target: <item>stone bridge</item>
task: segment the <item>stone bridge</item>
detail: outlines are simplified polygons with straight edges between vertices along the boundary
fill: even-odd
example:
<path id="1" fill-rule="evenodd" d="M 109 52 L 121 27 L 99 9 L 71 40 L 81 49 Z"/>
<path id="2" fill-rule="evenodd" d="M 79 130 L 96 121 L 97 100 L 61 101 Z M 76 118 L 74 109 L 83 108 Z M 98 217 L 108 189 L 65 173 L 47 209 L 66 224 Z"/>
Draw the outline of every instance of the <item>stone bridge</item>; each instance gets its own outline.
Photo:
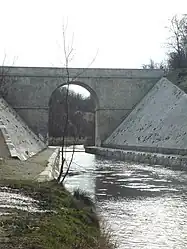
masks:
<path id="1" fill-rule="evenodd" d="M 127 69 L 96 69 L 92 68 L 86 69 L 69 68 L 70 80 L 72 84 L 80 85 L 87 89 L 95 100 L 95 143 L 98 147 L 114 130 L 134 108 L 163 75 L 163 70 Z M 6 69 L 8 79 L 6 85 L 7 94 L 5 99 L 18 113 L 25 121 L 33 131 L 46 137 L 48 132 L 48 127 L 49 105 L 50 99 L 54 91 L 58 88 L 64 85 L 67 81 L 67 73 L 65 68 L 50 68 L 28 67 L 3 67 L 3 70 Z"/>

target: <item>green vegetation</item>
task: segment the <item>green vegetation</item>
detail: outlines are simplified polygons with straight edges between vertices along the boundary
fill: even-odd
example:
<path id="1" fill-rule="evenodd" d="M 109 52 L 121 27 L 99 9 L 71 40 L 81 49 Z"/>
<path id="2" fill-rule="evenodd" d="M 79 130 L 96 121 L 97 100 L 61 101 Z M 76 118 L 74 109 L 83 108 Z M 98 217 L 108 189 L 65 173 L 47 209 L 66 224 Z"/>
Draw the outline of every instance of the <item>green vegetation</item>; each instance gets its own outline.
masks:
<path id="1" fill-rule="evenodd" d="M 110 240 L 110 236 L 100 228 L 98 216 L 97 215 L 93 208 L 94 204 L 90 198 L 84 193 L 78 190 L 76 190 L 72 196 L 62 185 L 60 185 L 55 181 L 39 183 L 32 181 L 6 181 L 0 181 L 0 187 L 5 186 L 14 189 L 19 190 L 20 193 L 30 197 L 38 201 L 37 204 L 43 210 L 47 210 L 47 212 L 30 213 L 25 211 L 17 211 L 12 214 L 11 218 L 1 221 L 1 225 L 5 232 L 9 235 L 10 241 L 4 244 L 1 244 L 0 248 L 5 248 L 10 249 L 14 248 L 25 249 L 89 249 L 111 249 L 115 247 Z"/>

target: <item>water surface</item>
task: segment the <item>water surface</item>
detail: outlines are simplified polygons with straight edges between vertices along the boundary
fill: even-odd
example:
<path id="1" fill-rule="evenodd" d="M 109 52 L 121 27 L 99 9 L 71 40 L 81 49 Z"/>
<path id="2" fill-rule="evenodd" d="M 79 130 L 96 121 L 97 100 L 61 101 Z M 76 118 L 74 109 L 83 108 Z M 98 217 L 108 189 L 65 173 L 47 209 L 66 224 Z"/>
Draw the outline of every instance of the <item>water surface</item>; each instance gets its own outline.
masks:
<path id="1" fill-rule="evenodd" d="M 161 166 L 154 166 L 124 162 L 115 160 L 107 160 L 106 158 L 88 154 L 83 151 L 75 154 L 70 172 L 70 176 L 66 179 L 65 184 L 67 188 L 71 191 L 76 188 L 80 188 L 88 192 L 92 197 L 96 199 L 99 211 L 111 228 L 119 245 L 119 249 L 131 249 L 136 248 L 152 249 L 171 248 L 180 249 L 187 248 L 187 172 L 183 169 L 175 170 Z M 67 159 L 71 157 L 71 153 L 69 151 L 66 155 Z M 76 147 L 80 150 L 82 146 Z"/>

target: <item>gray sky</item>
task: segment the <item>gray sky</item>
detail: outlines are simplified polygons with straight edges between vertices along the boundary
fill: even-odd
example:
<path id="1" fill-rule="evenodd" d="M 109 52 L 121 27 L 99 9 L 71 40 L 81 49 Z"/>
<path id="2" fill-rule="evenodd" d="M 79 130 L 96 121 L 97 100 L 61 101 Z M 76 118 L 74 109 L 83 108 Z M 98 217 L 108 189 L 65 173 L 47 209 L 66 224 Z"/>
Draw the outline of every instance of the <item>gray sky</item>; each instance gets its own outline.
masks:
<path id="1" fill-rule="evenodd" d="M 168 19 L 175 14 L 180 14 L 187 9 L 187 0 L 159 0 L 155 1 L 147 0 L 78 0 L 0 0 L 0 22 L 1 28 L 0 51 L 0 61 L 3 61 L 4 54 L 8 55 L 5 64 L 11 65 L 14 57 L 17 58 L 14 64 L 16 66 L 53 66 L 60 67 L 64 65 L 62 30 L 62 25 L 68 21 L 68 25 L 67 42 L 71 41 L 72 34 L 74 33 L 74 58 L 70 64 L 71 67 L 86 67 L 93 59 L 98 51 L 96 59 L 91 67 L 112 68 L 141 68 L 142 64 L 147 63 L 151 57 L 157 62 L 164 60 L 166 49 L 164 45 L 168 36 L 168 31 L 164 28 L 168 23 Z"/>
<path id="2" fill-rule="evenodd" d="M 70 65 L 73 67 L 86 67 L 92 60 L 95 56 L 98 49 L 98 55 L 92 67 L 133 68 L 140 68 L 144 63 L 148 62 L 151 56 L 156 62 L 164 59 L 165 50 L 163 47 L 169 32 L 164 28 L 168 22 L 168 18 L 177 13 L 182 13 L 187 7 L 187 0 L 159 0 L 155 1 L 147 0 L 90 0 L 14 0 L 0 0 L 0 22 L 1 28 L 0 51 L 0 61 L 2 61 L 5 53 L 7 54 L 7 64 L 11 64 L 14 57 L 18 57 L 14 65 L 25 66 L 63 66 L 62 24 L 68 22 L 68 29 L 67 40 L 69 40 L 74 32 L 74 58 Z"/>

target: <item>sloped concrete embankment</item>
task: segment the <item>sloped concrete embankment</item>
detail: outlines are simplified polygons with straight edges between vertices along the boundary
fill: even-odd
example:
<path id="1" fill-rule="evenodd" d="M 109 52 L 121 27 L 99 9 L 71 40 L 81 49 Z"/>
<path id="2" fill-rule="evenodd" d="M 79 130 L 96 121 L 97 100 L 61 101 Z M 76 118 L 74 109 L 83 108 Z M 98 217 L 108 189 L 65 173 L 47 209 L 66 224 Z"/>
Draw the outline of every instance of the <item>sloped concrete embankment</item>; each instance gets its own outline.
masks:
<path id="1" fill-rule="evenodd" d="M 120 159 L 131 160 L 141 162 L 147 162 L 152 164 L 181 165 L 181 164 L 186 165 L 187 147 L 187 94 L 165 78 L 162 78 L 150 91 L 134 109 L 115 131 L 107 138 L 103 145 L 105 149 L 100 148 L 96 149 L 91 148 L 86 150 L 88 152 L 94 151 L 99 154 L 116 157 Z"/>
<path id="2" fill-rule="evenodd" d="M 40 151 L 47 147 L 46 146 L 44 142 L 34 134 L 21 118 L 16 112 L 15 110 L 10 107 L 6 101 L 2 98 L 0 98 L 0 147 L 4 149 L 0 149 L 0 157 L 6 157 L 10 156 L 11 157 L 18 158 L 21 160 L 26 160 L 30 157 L 36 154 Z"/>

